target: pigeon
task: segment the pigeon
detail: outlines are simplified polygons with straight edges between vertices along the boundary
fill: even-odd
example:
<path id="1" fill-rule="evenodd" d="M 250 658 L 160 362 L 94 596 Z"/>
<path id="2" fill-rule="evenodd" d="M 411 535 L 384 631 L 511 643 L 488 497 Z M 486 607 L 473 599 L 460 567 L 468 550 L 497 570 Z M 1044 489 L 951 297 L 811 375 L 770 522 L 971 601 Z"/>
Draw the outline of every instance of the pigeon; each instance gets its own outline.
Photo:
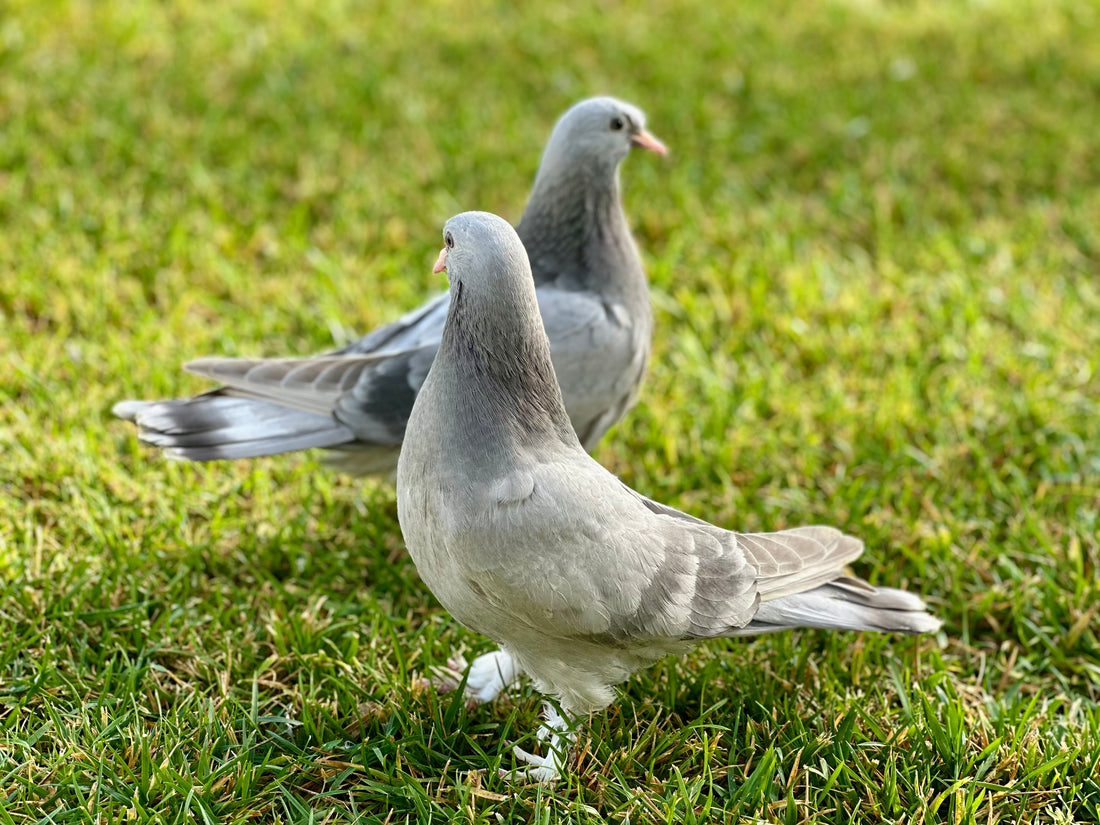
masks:
<path id="1" fill-rule="evenodd" d="M 538 300 L 570 418 L 582 443 L 590 450 L 635 401 L 647 366 L 653 324 L 647 280 L 621 204 L 617 170 L 633 146 L 666 155 L 666 147 L 646 129 L 645 114 L 635 106 L 610 97 L 596 97 L 576 103 L 559 119 L 545 148 L 527 207 L 517 228 L 532 264 Z M 223 386 L 189 399 L 118 402 L 112 413 L 137 425 L 141 440 L 162 448 L 171 458 L 201 461 L 267 456 L 310 448 L 328 448 L 330 463 L 354 475 L 393 474 L 411 408 L 438 348 L 450 298 L 444 294 L 340 350 L 313 357 L 263 359 L 203 358 L 184 365 L 188 371 L 220 382 Z"/>
<path id="2" fill-rule="evenodd" d="M 724 529 L 638 494 L 588 455 L 572 426 L 557 381 L 527 256 L 520 239 L 505 220 L 485 212 L 467 212 L 448 220 L 436 271 L 446 270 L 450 285 L 448 310 L 439 350 L 414 405 L 396 474 L 398 517 L 407 547 L 423 581 L 458 622 L 498 643 L 501 680 L 525 672 L 538 690 L 550 698 L 538 735 L 547 745 L 543 756 L 514 747 L 520 777 L 541 782 L 555 781 L 564 769 L 580 717 L 603 709 L 613 700 L 613 688 L 633 672 L 704 639 L 760 635 L 795 628 L 931 633 L 942 625 L 915 594 L 871 585 L 844 572 L 863 551 L 863 542 L 829 526 L 809 526 L 769 533 L 744 534 Z"/>

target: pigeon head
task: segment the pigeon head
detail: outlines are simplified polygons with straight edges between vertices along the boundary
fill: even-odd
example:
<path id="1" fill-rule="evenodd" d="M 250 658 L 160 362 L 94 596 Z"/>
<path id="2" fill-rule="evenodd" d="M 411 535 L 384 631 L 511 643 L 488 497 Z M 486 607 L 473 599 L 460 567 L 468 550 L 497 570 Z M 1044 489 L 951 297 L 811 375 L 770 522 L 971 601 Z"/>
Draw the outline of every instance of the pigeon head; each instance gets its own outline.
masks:
<path id="1" fill-rule="evenodd" d="M 472 300 L 489 306 L 502 300 L 508 303 L 518 300 L 537 310 L 531 271 L 526 252 L 516 232 L 508 222 L 488 212 L 466 212 L 447 220 L 443 230 L 444 245 L 432 271 L 436 273 L 446 270 L 452 291 L 465 293 L 465 300 Z M 530 299 L 525 303 L 521 295 Z"/>
<path id="2" fill-rule="evenodd" d="M 614 172 L 633 146 L 649 150 L 661 155 L 668 154 L 665 145 L 646 130 L 646 115 L 635 106 L 615 98 L 603 96 L 583 100 L 571 107 L 557 122 L 546 148 L 541 169 L 552 168 L 561 164 L 584 168 L 590 172 L 596 168 Z"/>

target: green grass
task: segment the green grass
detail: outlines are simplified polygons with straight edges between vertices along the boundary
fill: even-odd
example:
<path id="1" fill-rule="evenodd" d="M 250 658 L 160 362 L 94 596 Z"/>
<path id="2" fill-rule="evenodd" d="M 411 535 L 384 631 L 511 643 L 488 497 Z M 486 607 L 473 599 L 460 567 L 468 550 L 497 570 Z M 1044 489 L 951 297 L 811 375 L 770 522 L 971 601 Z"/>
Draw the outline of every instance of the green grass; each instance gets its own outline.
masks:
<path id="1" fill-rule="evenodd" d="M 512 4 L 430 3 L 398 14 L 391 4 L 336 2 L 7 2 L 0 20 L 0 823 L 480 822 L 1095 822 L 1100 816 L 1100 138 L 1100 6 L 1095 2 L 693 2 L 520 12 Z M 108 414 L 114 400 L 203 390 L 178 364 L 200 354 L 303 354 L 328 347 L 416 305 L 444 284 L 429 272 L 447 216 L 477 207 L 518 219 L 546 134 L 570 102 L 605 91 L 641 104 L 673 158 L 630 157 L 623 171 L 629 213 L 651 274 L 657 322 L 654 358 L 639 406 L 600 446 L 597 457 L 640 491 L 730 527 L 755 531 L 825 521 L 866 539 L 859 574 L 924 593 L 947 624 L 938 639 L 802 632 L 744 643 L 713 643 L 639 673 L 581 738 L 576 772 L 553 789 L 507 786 L 495 772 L 513 765 L 502 743 L 530 736 L 541 705 L 530 689 L 477 710 L 422 688 L 421 677 L 460 644 L 479 652 L 489 644 L 454 624 L 418 579 L 399 535 L 392 485 L 335 476 L 310 455 L 212 466 L 168 464 Z"/>

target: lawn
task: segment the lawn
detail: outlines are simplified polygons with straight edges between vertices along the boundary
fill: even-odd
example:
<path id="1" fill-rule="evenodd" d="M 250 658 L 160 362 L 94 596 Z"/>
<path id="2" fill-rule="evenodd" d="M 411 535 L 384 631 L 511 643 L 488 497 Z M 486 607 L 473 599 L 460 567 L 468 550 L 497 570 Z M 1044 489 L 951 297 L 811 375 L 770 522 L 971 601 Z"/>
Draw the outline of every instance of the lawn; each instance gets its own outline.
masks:
<path id="1" fill-rule="evenodd" d="M 1100 2 L 765 1 L 597 5 L 440 3 L 142 0 L 125 3 L 10 0 L 0 3 L 0 823 L 670 822 L 1067 823 L 1100 820 Z M 572 774 L 553 788 L 510 786 L 496 774 L 536 724 L 541 700 L 529 687 L 481 708 L 424 688 L 424 677 L 457 647 L 480 653 L 490 643 L 452 622 L 420 581 L 400 537 L 392 483 L 339 476 L 312 454 L 203 466 L 167 462 L 108 412 L 117 399 L 188 394 L 208 387 L 178 367 L 199 354 L 300 355 L 332 347 L 416 305 L 445 284 L 431 272 L 444 219 L 470 208 L 518 219 L 550 126 L 574 100 L 606 91 L 641 105 L 672 157 L 630 156 L 622 172 L 627 209 L 651 278 L 656 320 L 653 362 L 638 406 L 599 446 L 596 457 L 639 491 L 733 529 L 761 530 L 828 522 L 867 541 L 857 574 L 922 593 L 946 623 L 936 638 L 804 632 L 705 645 L 636 675 L 581 736 Z"/>

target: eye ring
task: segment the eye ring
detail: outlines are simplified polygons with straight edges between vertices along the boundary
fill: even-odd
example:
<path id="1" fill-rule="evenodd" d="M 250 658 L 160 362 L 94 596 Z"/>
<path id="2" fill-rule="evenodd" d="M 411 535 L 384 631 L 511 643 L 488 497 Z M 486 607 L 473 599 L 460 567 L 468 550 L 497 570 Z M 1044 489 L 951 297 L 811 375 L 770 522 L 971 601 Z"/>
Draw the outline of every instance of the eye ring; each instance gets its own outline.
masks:
<path id="1" fill-rule="evenodd" d="M 611 118 L 610 125 L 611 130 L 616 131 L 621 131 L 625 125 L 624 120 L 620 117 L 616 115 Z"/>
<path id="2" fill-rule="evenodd" d="M 444 241 L 445 239 L 445 244 L 448 249 L 454 249 L 454 242 L 453 235 L 449 231 L 445 234 Z"/>

